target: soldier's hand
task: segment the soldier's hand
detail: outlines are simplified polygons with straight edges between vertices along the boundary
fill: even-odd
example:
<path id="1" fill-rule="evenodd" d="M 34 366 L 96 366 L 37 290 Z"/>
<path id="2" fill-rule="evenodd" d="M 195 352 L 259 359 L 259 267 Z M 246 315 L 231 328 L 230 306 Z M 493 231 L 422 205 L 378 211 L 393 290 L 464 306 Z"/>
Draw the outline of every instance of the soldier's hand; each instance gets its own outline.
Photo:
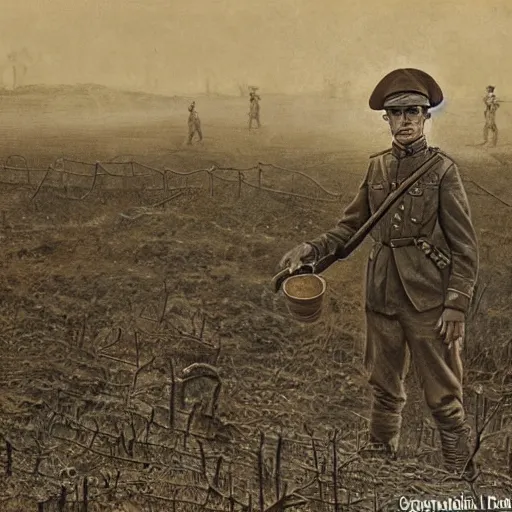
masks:
<path id="1" fill-rule="evenodd" d="M 463 312 L 453 309 L 445 308 L 437 324 L 440 333 L 446 343 L 450 349 L 455 342 L 462 346 L 465 334 L 465 315 Z"/>
<path id="2" fill-rule="evenodd" d="M 282 269 L 289 267 L 290 273 L 301 267 L 306 261 L 314 259 L 315 252 L 313 246 L 307 243 L 302 243 L 291 250 L 285 254 L 279 263 L 279 268 Z"/>

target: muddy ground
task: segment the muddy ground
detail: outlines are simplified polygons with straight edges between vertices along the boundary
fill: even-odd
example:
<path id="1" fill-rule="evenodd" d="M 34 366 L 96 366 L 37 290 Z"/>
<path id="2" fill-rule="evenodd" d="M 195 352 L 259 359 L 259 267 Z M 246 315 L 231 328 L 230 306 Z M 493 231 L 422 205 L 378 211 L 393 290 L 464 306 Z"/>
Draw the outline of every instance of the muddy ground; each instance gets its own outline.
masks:
<path id="1" fill-rule="evenodd" d="M 299 325 L 290 318 L 281 295 L 274 295 L 268 284 L 284 251 L 330 227 L 355 191 L 364 172 L 368 154 L 387 148 L 389 141 L 383 122 L 361 105 L 317 98 L 263 97 L 261 131 L 246 130 L 246 100 L 235 98 L 196 98 L 205 136 L 204 143 L 185 146 L 187 99 L 127 94 L 94 87 L 53 89 L 32 88 L 2 96 L 1 157 L 8 168 L 45 168 L 61 156 L 82 162 L 135 160 L 154 168 L 187 171 L 214 166 L 248 168 L 262 162 L 280 167 L 263 167 L 262 182 L 265 187 L 323 199 L 333 198 L 302 176 L 293 177 L 286 169 L 302 170 L 339 198 L 334 203 L 295 197 L 238 184 L 236 171 L 217 172 L 211 195 L 207 173 L 188 178 L 170 174 L 169 187 L 192 187 L 162 205 L 153 206 L 174 193 L 120 185 L 114 178 L 80 188 L 37 188 L 44 173 L 32 173 L 31 184 L 21 183 L 27 175 L 15 169 L 2 170 L 8 178 L 2 189 L 0 341 L 3 352 L 0 401 L 1 454 L 7 477 L 0 484 L 4 510 L 59 510 L 88 495 L 88 510 L 169 510 L 175 473 L 158 469 L 148 473 L 149 461 L 171 464 L 157 449 L 174 437 L 169 425 L 192 431 L 191 440 L 203 439 L 208 461 L 205 482 L 216 478 L 212 459 L 222 455 L 233 464 L 219 473 L 231 475 L 233 496 L 245 503 L 250 495 L 256 511 L 264 466 L 269 467 L 264 495 L 266 507 L 274 501 L 273 485 L 279 472 L 289 491 L 316 477 L 311 449 L 292 447 L 313 432 L 328 468 L 318 472 L 331 502 L 335 484 L 341 504 L 360 501 L 358 511 L 379 509 L 403 493 L 453 495 L 462 491 L 480 493 L 496 484 L 504 494 L 511 489 L 509 426 L 507 412 L 511 331 L 510 316 L 512 225 L 511 147 L 507 140 L 510 117 L 503 113 L 500 145 L 495 149 L 479 147 L 480 114 L 468 103 L 435 115 L 430 139 L 455 157 L 464 176 L 481 245 L 481 270 L 477 301 L 469 323 L 465 356 L 468 411 L 480 428 L 488 419 L 478 454 L 484 470 L 474 489 L 464 482 L 445 480 L 430 422 L 411 370 L 400 460 L 389 464 L 359 458 L 358 451 L 365 440 L 369 398 L 362 366 L 364 337 L 363 282 L 367 245 L 325 273 L 328 285 L 322 319 L 314 325 Z M 191 396 L 170 415 L 171 377 L 193 363 L 206 363 L 222 385 L 212 420 L 208 402 L 212 385 L 195 386 Z M 276 468 L 275 442 L 283 435 L 282 468 Z M 315 499 L 322 492 L 317 480 L 301 493 Z M 261 431 L 267 437 L 262 464 L 257 463 Z M 338 428 L 337 462 L 332 461 L 332 432 Z M 244 170 L 244 179 L 255 184 L 257 170 Z M 322 510 L 318 500 L 294 509 Z M 94 479 L 89 490 L 82 489 L 85 476 Z M 333 484 L 331 464 L 337 464 L 338 480 Z M 66 164 L 70 170 L 91 168 L 82 164 Z M 119 443 L 107 450 L 109 436 Z M 186 441 L 184 451 L 199 449 Z M 223 477 L 217 487 L 230 488 Z M 78 474 L 65 476 L 69 466 Z"/>

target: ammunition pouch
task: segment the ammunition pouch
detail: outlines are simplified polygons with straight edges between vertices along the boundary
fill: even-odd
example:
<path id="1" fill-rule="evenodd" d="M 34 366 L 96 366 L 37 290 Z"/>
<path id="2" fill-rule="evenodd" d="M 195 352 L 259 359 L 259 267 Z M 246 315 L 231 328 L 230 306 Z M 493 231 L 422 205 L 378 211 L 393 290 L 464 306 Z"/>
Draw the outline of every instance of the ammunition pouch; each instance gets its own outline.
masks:
<path id="1" fill-rule="evenodd" d="M 446 268 L 451 264 L 451 260 L 449 256 L 439 249 L 423 238 L 418 238 L 415 245 L 428 257 L 429 257 L 440 270 L 444 270 Z"/>
<path id="2" fill-rule="evenodd" d="M 399 238 L 391 239 L 389 243 L 380 242 L 380 243 L 393 249 L 413 245 L 419 249 L 441 270 L 443 270 L 451 264 L 451 258 L 424 238 L 408 237 L 403 238 Z"/>

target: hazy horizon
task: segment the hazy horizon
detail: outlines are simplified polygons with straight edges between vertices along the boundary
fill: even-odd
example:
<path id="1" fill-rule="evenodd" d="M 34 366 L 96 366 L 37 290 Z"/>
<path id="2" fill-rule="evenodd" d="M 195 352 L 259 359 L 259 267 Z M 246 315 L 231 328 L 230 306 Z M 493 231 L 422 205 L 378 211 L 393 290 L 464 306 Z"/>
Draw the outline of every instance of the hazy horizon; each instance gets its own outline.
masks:
<path id="1" fill-rule="evenodd" d="M 401 0 L 367 1 L 359 6 L 345 0 L 262 0 L 258 2 L 243 0 L 143 0 L 42 0 L 36 3 L 29 0 L 4 0 L 0 27 L 0 60 L 4 85 L 12 85 L 12 68 L 6 55 L 27 48 L 29 55 L 18 59 L 28 67 L 25 78 L 18 71 L 18 81 L 23 84 L 59 84 L 92 83 L 125 89 L 170 94 L 194 94 L 205 92 L 207 80 L 212 92 L 236 94 L 238 84 L 258 85 L 265 92 L 310 93 L 323 90 L 326 78 L 344 86 L 341 90 L 356 95 L 367 95 L 383 74 L 396 67 L 419 67 L 432 74 L 439 81 L 447 96 L 480 96 L 487 83 L 496 84 L 498 95 L 512 97 L 512 65 L 507 57 L 512 44 L 512 6 L 508 0 L 460 2 L 433 0 L 427 3 Z"/>

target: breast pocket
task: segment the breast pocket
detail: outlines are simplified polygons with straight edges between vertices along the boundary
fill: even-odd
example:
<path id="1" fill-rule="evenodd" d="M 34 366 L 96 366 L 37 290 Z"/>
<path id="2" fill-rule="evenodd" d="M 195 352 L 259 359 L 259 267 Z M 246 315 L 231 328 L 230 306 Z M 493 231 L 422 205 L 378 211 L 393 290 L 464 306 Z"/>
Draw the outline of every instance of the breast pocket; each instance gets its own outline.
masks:
<path id="1" fill-rule="evenodd" d="M 389 190 L 388 184 L 384 182 L 376 182 L 372 183 L 369 183 L 368 194 L 369 192 L 369 202 L 372 214 L 377 210 L 387 197 Z"/>
<path id="2" fill-rule="evenodd" d="M 411 201 L 410 216 L 411 223 L 418 224 L 427 222 L 437 213 L 438 205 L 438 185 L 415 185 L 408 192 Z"/>

